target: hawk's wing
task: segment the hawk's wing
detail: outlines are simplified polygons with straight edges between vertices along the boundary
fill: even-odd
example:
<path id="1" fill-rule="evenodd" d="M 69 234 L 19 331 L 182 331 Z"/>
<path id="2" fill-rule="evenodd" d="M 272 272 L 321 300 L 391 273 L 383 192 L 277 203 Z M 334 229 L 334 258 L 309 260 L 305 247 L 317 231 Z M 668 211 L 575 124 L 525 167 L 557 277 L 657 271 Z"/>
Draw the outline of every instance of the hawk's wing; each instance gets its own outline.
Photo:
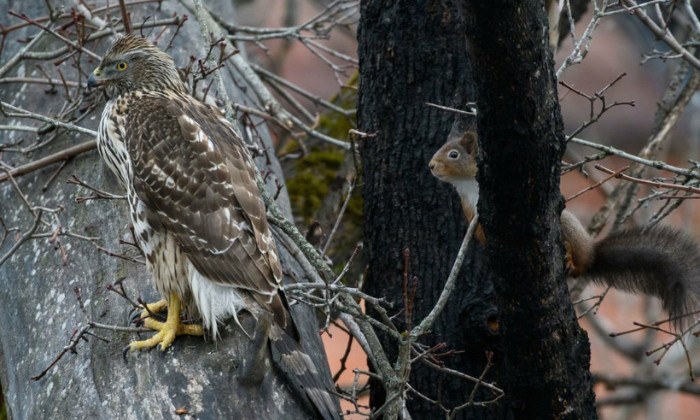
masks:
<path id="1" fill-rule="evenodd" d="M 273 312 L 278 321 L 284 326 L 284 309 L 278 293 L 282 272 L 255 177 L 252 160 L 231 126 L 217 110 L 187 97 L 154 93 L 142 95 L 129 103 L 128 113 L 125 117 L 127 145 L 133 166 L 134 187 L 140 199 L 144 201 L 149 211 L 149 221 L 155 229 L 171 232 L 198 271 L 213 282 L 251 291 L 251 295 L 262 305 Z"/>

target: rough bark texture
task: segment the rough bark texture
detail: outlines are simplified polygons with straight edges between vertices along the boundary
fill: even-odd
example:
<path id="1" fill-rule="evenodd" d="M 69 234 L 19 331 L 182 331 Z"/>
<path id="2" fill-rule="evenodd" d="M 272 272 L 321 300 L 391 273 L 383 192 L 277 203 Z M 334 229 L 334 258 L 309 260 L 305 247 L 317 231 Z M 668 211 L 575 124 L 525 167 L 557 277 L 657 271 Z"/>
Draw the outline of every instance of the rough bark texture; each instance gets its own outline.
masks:
<path id="1" fill-rule="evenodd" d="M 107 344 L 94 338 L 77 346 L 77 354 L 66 354 L 43 379 L 36 381 L 30 379 L 50 364 L 68 342 L 73 332 L 88 320 L 110 325 L 127 326 L 129 303 L 107 290 L 107 286 L 122 278 L 131 297 L 143 296 L 147 302 L 158 298 L 144 266 L 101 253 L 88 241 L 62 236 L 58 238 L 67 255 L 65 266 L 55 246 L 46 239 L 29 240 L 0 268 L 0 319 L 4 320 L 0 335 L 0 378 L 9 414 L 14 419 L 66 418 L 137 419 L 183 418 L 174 412 L 179 407 L 200 419 L 309 418 L 309 413 L 300 404 L 284 380 L 267 360 L 267 372 L 261 384 L 245 385 L 238 381 L 238 365 L 248 353 L 249 339 L 232 323 L 226 326 L 218 342 L 199 338 L 178 338 L 172 348 L 163 354 L 158 351 L 129 354 L 127 364 L 122 358 L 122 349 L 136 337 L 132 333 L 93 332 L 110 340 Z M 65 207 L 51 221 L 77 234 L 98 237 L 105 248 L 138 256 L 140 251 L 117 243 L 120 238 L 131 241 L 126 201 L 91 201 L 77 205 L 75 198 L 88 192 L 65 182 L 73 174 L 99 188 L 121 194 L 115 180 L 102 163 L 95 150 L 71 160 L 42 191 L 58 166 L 53 166 L 16 179 L 34 205 Z M 25 86 L 13 85 L 2 92 L 2 100 L 49 116 L 60 108 L 65 99 L 61 94 L 45 94 L 46 87 L 34 84 Z M 19 227 L 23 233 L 32 225 L 32 218 L 12 185 L 7 182 L 0 184 L 0 216 L 8 227 Z M 293 311 L 315 363 L 327 375 L 327 364 L 319 337 L 314 313 L 301 305 L 293 305 Z M 182 66 L 191 55 L 202 56 L 205 51 L 197 24 L 190 13 L 190 21 L 182 28 L 170 52 Z M 18 165 L 89 139 L 86 135 L 70 133 L 61 136 L 32 156 L 4 153 L 3 160 Z M 176 4 L 164 2 L 159 10 L 154 3 L 132 11 L 132 20 L 138 22 L 145 16 L 162 17 L 188 13 Z M 34 17 L 46 15 L 45 1 L 10 1 L 9 8 Z M 38 33 L 38 28 L 29 27 L 15 33 L 4 45 L 2 63 L 24 46 L 16 39 Z M 303 280 L 304 274 L 281 249 L 286 274 Z M 24 61 L 8 75 L 34 76 L 33 62 Z M 50 51 L 65 45 L 47 35 L 36 51 Z M 223 16 L 234 16 L 229 1 L 210 4 Z M 96 130 L 102 105 L 82 125 Z M 17 140 L 22 135 L 30 145 L 35 140 L 33 135 L 15 132 L 2 142 Z M 244 314 L 242 320 L 248 331 L 254 331 L 254 319 Z M 68 79 L 77 80 L 76 73 L 67 65 L 61 68 Z M 110 42 L 107 38 L 89 48 L 102 52 Z M 87 315 L 82 314 L 74 289 L 79 289 Z M 12 236 L 0 250 L 2 256 L 18 237 Z M 284 191 L 278 198 L 283 209 L 290 209 Z M 0 22 L 9 27 L 8 15 L 1 14 Z M 40 124 L 23 120 L 23 124 Z M 51 230 L 42 226 L 39 231 Z"/>
<path id="2" fill-rule="evenodd" d="M 376 136 L 365 140 L 362 146 L 365 240 L 367 256 L 367 292 L 372 295 L 385 297 L 396 304 L 392 311 L 401 327 L 405 329 L 405 305 L 403 294 L 404 250 L 409 249 L 409 285 L 416 284 L 412 320 L 420 321 L 436 303 L 466 230 L 457 195 L 449 185 L 440 182 L 431 175 L 427 165 L 432 155 L 444 142 L 454 119 L 453 114 L 426 106 L 427 102 L 463 107 L 467 100 L 473 100 L 471 75 L 465 47 L 463 22 L 454 3 L 434 1 L 411 1 L 399 2 L 370 0 L 362 2 L 361 17 L 358 39 L 361 74 L 358 111 L 359 128 Z M 497 313 L 492 301 L 492 288 L 483 276 L 468 275 L 476 266 L 474 258 L 470 258 L 463 268 L 458 287 L 432 331 L 420 341 L 431 346 L 444 341 L 448 349 L 464 352 L 443 359 L 448 367 L 478 376 L 484 368 L 486 350 L 493 349 L 487 321 Z M 465 403 L 473 384 L 437 372 L 417 363 L 412 371 L 411 384 L 422 393 L 450 407 Z M 439 409 L 419 398 L 412 398 L 407 405 L 414 419 L 437 417 Z M 459 418 L 492 417 L 494 408 L 472 408 L 460 412 Z M 373 386 L 370 405 L 378 408 L 385 398 L 380 386 Z M 396 355 L 396 342 L 385 337 L 383 343 L 392 361 Z M 477 394 L 476 400 L 489 399 L 490 395 Z M 488 379 L 498 376 L 498 369 L 493 369 Z"/>
<path id="3" fill-rule="evenodd" d="M 563 125 L 557 99 L 552 57 L 545 40 L 545 16 L 542 1 L 487 1 L 463 1 L 465 14 L 469 21 L 467 35 L 477 88 L 479 141 L 482 158 L 479 165 L 480 200 L 478 207 L 487 240 L 483 263 L 490 267 L 500 310 L 500 318 L 504 342 L 501 384 L 505 390 L 510 408 L 517 418 L 595 418 L 594 397 L 589 369 L 590 356 L 588 339 L 576 322 L 564 279 L 559 224 L 562 203 L 559 187 L 559 163 L 564 150 Z"/>

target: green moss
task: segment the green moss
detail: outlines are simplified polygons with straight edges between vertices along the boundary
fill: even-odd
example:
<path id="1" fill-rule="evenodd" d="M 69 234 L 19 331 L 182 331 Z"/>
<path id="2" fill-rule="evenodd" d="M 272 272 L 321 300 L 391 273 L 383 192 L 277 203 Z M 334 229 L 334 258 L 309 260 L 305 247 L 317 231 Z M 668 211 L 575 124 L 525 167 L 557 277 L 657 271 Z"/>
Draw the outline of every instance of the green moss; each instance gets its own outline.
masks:
<path id="1" fill-rule="evenodd" d="M 0 398 L 0 420 L 8 420 L 8 417 L 6 407 L 4 401 L 4 399 Z"/>
<path id="2" fill-rule="evenodd" d="M 287 183 L 290 199 L 296 215 L 301 218 L 304 225 L 309 225 L 328 193 L 330 186 L 338 179 L 338 173 L 346 157 L 346 151 L 336 147 L 308 138 L 309 151 L 306 155 L 295 162 L 292 174 L 288 174 Z M 316 130 L 338 139 L 347 139 L 349 130 L 355 127 L 356 121 L 354 114 L 350 116 L 330 110 L 320 114 Z M 357 89 L 359 73 L 355 73 L 348 81 L 329 101 L 344 109 L 355 109 L 357 101 Z M 291 142 L 282 150 L 282 154 L 298 151 L 298 143 Z M 360 200 L 359 206 L 352 202 L 354 211 L 361 211 L 362 204 Z"/>
<path id="3" fill-rule="evenodd" d="M 287 179 L 287 186 L 291 200 L 297 216 L 301 217 L 305 225 L 310 224 L 314 216 L 321 206 L 323 198 L 328 194 L 330 185 L 337 173 L 344 159 L 344 151 L 321 148 L 316 148 L 296 163 L 296 175 Z"/>
<path id="4" fill-rule="evenodd" d="M 321 223 L 326 234 L 330 233 L 334 220 L 316 220 L 328 214 L 328 208 L 322 210 L 322 205 L 327 207 L 330 201 L 339 208 L 344 199 L 339 193 L 342 189 L 342 183 L 347 182 L 348 172 L 352 173 L 352 163 L 349 159 L 348 151 L 307 137 L 308 154 L 294 161 L 291 167 L 287 167 L 287 188 L 295 215 L 301 224 L 307 227 L 315 221 Z M 349 202 L 338 231 L 335 234 L 329 254 L 336 263 L 336 268 L 342 268 L 362 236 L 362 212 L 363 204 L 360 189 L 356 188 Z M 338 139 L 347 139 L 349 130 L 356 126 L 355 116 L 329 110 L 319 115 L 316 130 Z M 347 86 L 341 88 L 329 101 L 344 109 L 356 109 L 358 76 L 357 72 L 348 82 Z M 281 152 L 285 154 L 299 151 L 297 142 L 291 142 Z M 328 199 L 330 191 L 336 193 Z"/>

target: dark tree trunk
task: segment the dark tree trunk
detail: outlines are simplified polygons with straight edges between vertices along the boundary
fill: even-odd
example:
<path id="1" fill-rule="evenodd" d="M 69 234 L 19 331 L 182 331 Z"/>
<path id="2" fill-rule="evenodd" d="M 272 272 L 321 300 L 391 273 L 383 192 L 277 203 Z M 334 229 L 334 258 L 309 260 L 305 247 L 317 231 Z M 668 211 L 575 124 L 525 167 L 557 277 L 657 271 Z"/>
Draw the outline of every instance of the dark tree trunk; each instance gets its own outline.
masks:
<path id="1" fill-rule="evenodd" d="M 409 2 L 365 1 L 362 6 L 359 39 L 361 77 L 358 116 L 360 130 L 377 135 L 363 143 L 365 214 L 365 240 L 368 260 L 367 291 L 397 303 L 393 311 L 404 320 L 403 249 L 410 250 L 409 277 L 418 281 L 413 318 L 418 321 L 434 306 L 464 233 L 463 217 L 452 188 L 433 179 L 425 164 L 444 141 L 454 117 L 425 106 L 425 101 L 460 106 L 468 100 L 478 100 L 480 130 L 490 170 L 480 167 L 486 196 L 480 204 L 489 244 L 485 258 L 478 259 L 484 250 L 474 249 L 449 303 L 430 335 L 422 339 L 425 344 L 447 343 L 448 348 L 465 352 L 446 359 L 446 366 L 473 375 L 482 372 L 486 350 L 496 350 L 495 364 L 486 380 L 495 380 L 506 388 L 506 397 L 496 407 L 474 408 L 458 413 L 460 418 L 595 418 L 589 371 L 589 348 L 587 338 L 577 326 L 564 282 L 558 220 L 561 204 L 559 190 L 559 160 L 564 148 L 551 59 L 546 42 L 542 2 L 533 1 L 498 7 L 482 1 L 465 15 L 470 25 L 472 57 L 476 63 L 474 84 L 464 42 L 465 21 L 450 2 Z M 465 402 L 472 385 L 415 365 L 410 378 L 414 388 L 450 408 Z M 416 397 L 407 404 L 413 419 L 434 418 L 439 411 L 434 405 Z M 495 313 L 495 302 L 500 306 L 500 346 L 489 333 L 488 322 Z M 372 389 L 371 406 L 380 407 L 386 397 L 378 385 Z M 396 357 L 396 344 L 386 337 L 384 343 L 390 357 Z"/>
<path id="2" fill-rule="evenodd" d="M 589 369 L 590 356 L 587 335 L 578 327 L 568 293 L 563 271 L 563 250 L 560 239 L 559 219 L 562 203 L 559 187 L 560 160 L 564 151 L 563 125 L 557 98 L 552 56 L 543 35 L 546 19 L 542 1 L 475 1 L 464 1 L 465 15 L 469 16 L 468 39 L 477 89 L 479 142 L 483 158 L 479 165 L 480 201 L 478 206 L 487 242 L 483 262 L 490 267 L 498 302 L 504 342 L 501 383 L 505 390 L 509 406 L 517 418 L 595 418 L 594 397 Z"/>
<path id="3" fill-rule="evenodd" d="M 453 2 L 417 1 L 398 2 L 373 0 L 362 2 L 361 18 L 358 38 L 361 75 L 358 110 L 359 129 L 376 136 L 365 140 L 363 144 L 365 241 L 368 261 L 367 292 L 372 295 L 385 297 L 394 302 L 393 314 L 398 314 L 399 329 L 406 329 L 403 292 L 404 250 L 408 250 L 409 284 L 416 284 L 412 320 L 420 321 L 435 304 L 447 277 L 466 229 L 458 198 L 452 187 L 435 179 L 429 172 L 428 162 L 435 151 L 444 143 L 454 118 L 453 114 L 427 106 L 426 102 L 462 107 L 467 101 L 474 99 L 470 68 L 466 53 L 463 20 Z M 447 343 L 447 349 L 461 352 L 444 360 L 448 367 L 478 376 L 486 365 L 486 351 L 492 348 L 488 322 L 497 313 L 492 298 L 492 288 L 483 276 L 473 276 L 474 259 L 470 258 L 463 269 L 458 288 L 429 334 L 420 341 L 428 345 Z M 419 364 L 412 369 L 411 383 L 417 390 L 449 407 L 464 404 L 474 384 L 439 373 Z M 413 419 L 434 418 L 440 410 L 434 405 L 414 396 L 407 404 Z M 494 408 L 470 408 L 459 413 L 466 418 L 492 417 Z M 379 385 L 371 388 L 371 405 L 378 408 L 386 398 Z M 396 341 L 384 337 L 383 343 L 391 360 L 397 356 Z M 491 399 L 491 395 L 477 394 L 476 400 Z M 498 369 L 493 369 L 491 378 L 497 377 Z"/>

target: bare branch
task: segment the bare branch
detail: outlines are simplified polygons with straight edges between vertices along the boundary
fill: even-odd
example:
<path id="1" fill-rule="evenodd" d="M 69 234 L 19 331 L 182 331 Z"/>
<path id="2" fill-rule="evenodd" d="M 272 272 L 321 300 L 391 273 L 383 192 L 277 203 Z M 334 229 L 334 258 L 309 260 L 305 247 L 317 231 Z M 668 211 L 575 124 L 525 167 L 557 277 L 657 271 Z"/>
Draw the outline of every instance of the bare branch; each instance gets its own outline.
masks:
<path id="1" fill-rule="evenodd" d="M 700 70 L 700 60 L 678 42 L 668 29 L 662 28 L 650 18 L 643 8 L 638 5 L 634 0 L 621 0 L 622 5 L 638 18 L 641 22 L 649 28 L 658 38 L 664 42 L 674 51 L 697 70 Z"/>
<path id="2" fill-rule="evenodd" d="M 460 271 L 469 243 L 478 224 L 478 214 L 475 214 L 470 224 L 447 280 L 438 301 L 430 312 L 419 325 L 414 328 L 411 334 L 417 337 L 422 335 L 428 331 L 444 308 L 451 293 L 455 286 L 456 280 Z"/>
<path id="3" fill-rule="evenodd" d="M 53 154 L 21 166 L 11 169 L 8 173 L 0 174 L 0 183 L 4 182 L 11 176 L 19 176 L 27 174 L 58 162 L 61 162 L 74 157 L 78 155 L 92 150 L 96 148 L 96 142 L 92 140 L 65 149 Z"/>

